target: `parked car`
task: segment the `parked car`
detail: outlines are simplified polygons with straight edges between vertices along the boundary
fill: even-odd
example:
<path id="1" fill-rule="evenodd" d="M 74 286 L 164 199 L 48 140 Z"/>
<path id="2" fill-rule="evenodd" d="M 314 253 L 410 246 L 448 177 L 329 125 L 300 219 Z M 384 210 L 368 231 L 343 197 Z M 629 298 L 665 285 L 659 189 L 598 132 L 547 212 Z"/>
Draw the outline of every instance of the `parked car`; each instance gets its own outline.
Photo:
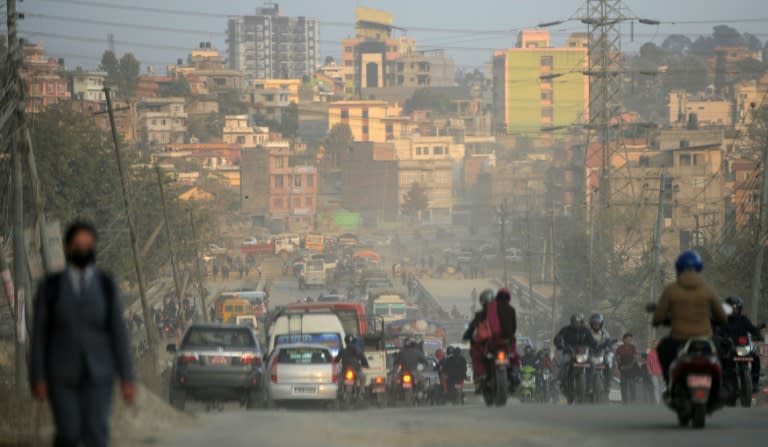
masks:
<path id="1" fill-rule="evenodd" d="M 248 236 L 250 237 L 247 237 L 243 240 L 242 245 L 256 245 L 260 243 L 260 240 L 257 238 L 253 236 Z"/>
<path id="2" fill-rule="evenodd" d="M 227 253 L 227 249 L 216 244 L 212 243 L 210 243 L 207 248 L 206 251 L 211 254 L 214 255 L 223 255 Z"/>
<path id="3" fill-rule="evenodd" d="M 267 405 L 272 407 L 284 401 L 321 400 L 335 402 L 337 398 L 339 372 L 334 357 L 329 348 L 325 346 L 316 344 L 298 344 L 290 344 L 278 345 L 270 357 L 268 368 L 270 372 L 270 379 L 267 385 Z"/>
<path id="4" fill-rule="evenodd" d="M 167 345 L 167 351 L 173 355 L 169 387 L 169 403 L 178 409 L 183 410 L 188 400 L 198 400 L 211 402 L 230 401 L 238 401 L 249 409 L 256 408 L 263 404 L 264 379 L 263 356 L 257 337 L 253 329 L 247 326 L 222 324 L 194 324 L 186 331 L 178 348 L 173 344 Z"/>
<path id="5" fill-rule="evenodd" d="M 523 252 L 520 250 L 516 248 L 507 248 L 506 251 L 505 255 L 505 259 L 510 262 L 518 262 L 522 261 L 523 256 Z"/>

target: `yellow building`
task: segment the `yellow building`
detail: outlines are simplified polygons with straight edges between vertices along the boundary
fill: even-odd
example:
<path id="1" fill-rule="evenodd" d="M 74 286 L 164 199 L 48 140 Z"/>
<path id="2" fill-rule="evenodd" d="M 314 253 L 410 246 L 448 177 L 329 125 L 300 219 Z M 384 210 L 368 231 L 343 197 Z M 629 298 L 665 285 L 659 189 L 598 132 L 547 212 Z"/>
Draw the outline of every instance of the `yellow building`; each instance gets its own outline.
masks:
<path id="1" fill-rule="evenodd" d="M 400 117 L 401 108 L 384 101 L 341 101 L 329 103 L 328 114 L 329 130 L 338 124 L 346 124 L 350 127 L 354 141 L 386 142 L 394 139 L 406 133 L 409 126 L 407 118 Z"/>
<path id="2" fill-rule="evenodd" d="M 302 81 L 299 79 L 258 79 L 250 82 L 249 88 L 255 93 L 276 92 L 283 92 L 288 94 L 287 98 L 289 103 L 299 103 L 299 91 Z"/>
<path id="3" fill-rule="evenodd" d="M 583 73 L 588 67 L 588 48 L 578 47 L 551 48 L 547 31 L 521 31 L 517 47 L 495 52 L 493 64 L 494 102 L 494 128 L 499 131 L 514 134 L 535 135 L 540 133 L 543 128 L 574 125 L 588 121 L 589 79 Z"/>

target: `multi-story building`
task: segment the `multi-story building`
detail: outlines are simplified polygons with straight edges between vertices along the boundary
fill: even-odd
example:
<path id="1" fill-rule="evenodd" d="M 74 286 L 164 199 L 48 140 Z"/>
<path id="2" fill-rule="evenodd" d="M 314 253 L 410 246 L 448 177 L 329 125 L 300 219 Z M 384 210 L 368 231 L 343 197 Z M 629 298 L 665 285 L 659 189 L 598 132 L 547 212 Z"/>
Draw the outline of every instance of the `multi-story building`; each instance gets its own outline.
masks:
<path id="1" fill-rule="evenodd" d="M 737 126 L 748 126 L 752 123 L 753 117 L 753 110 L 761 105 L 763 99 L 768 91 L 768 73 L 765 73 L 760 79 L 740 82 L 734 85 L 734 95 L 735 99 L 734 110 L 734 124 Z"/>
<path id="2" fill-rule="evenodd" d="M 313 18 L 280 16 L 278 4 L 272 4 L 258 9 L 256 15 L 231 18 L 228 22 L 228 57 L 230 68 L 244 72 L 247 79 L 300 79 L 305 76 L 311 76 L 319 64 L 319 22 Z"/>
<path id="3" fill-rule="evenodd" d="M 289 162 L 290 149 L 282 147 L 269 148 L 261 147 L 242 150 L 240 166 L 241 172 L 241 210 L 250 215 L 254 225 L 274 227 L 295 230 L 306 230 L 312 228 L 317 208 L 317 196 L 318 186 L 317 171 L 314 166 L 291 166 Z"/>
<path id="4" fill-rule="evenodd" d="M 179 59 L 177 65 L 167 65 L 167 71 L 170 78 L 175 79 L 183 74 L 186 78 L 192 95 L 204 95 L 224 93 L 234 90 L 242 90 L 245 86 L 243 70 L 233 69 L 226 66 L 225 59 L 218 50 L 212 47 L 210 42 L 201 42 L 198 49 L 192 50 L 188 58 L 188 64 L 184 65 L 183 60 Z"/>
<path id="5" fill-rule="evenodd" d="M 170 143 L 184 143 L 187 130 L 187 115 L 185 111 L 185 99 L 180 97 L 170 97 L 166 98 L 146 98 L 138 104 L 140 126 L 144 143 L 150 145 L 162 145 Z"/>
<path id="6" fill-rule="evenodd" d="M 417 183 L 424 188 L 428 199 L 427 209 L 421 216 L 422 222 L 433 224 L 452 224 L 453 192 L 453 162 L 449 159 L 441 159 L 431 158 L 427 159 L 397 160 L 398 171 L 398 188 L 399 206 L 403 205 L 407 192 L 411 189 L 413 184 Z"/>
<path id="7" fill-rule="evenodd" d="M 387 75 L 386 86 L 407 87 L 442 87 L 455 85 L 455 71 L 453 61 L 445 55 L 442 50 L 430 51 L 432 52 L 415 51 L 401 55 L 391 62 Z"/>
<path id="8" fill-rule="evenodd" d="M 520 32 L 517 47 L 496 52 L 493 61 L 494 129 L 498 131 L 513 134 L 536 135 L 540 133 L 542 128 L 566 126 L 587 122 L 589 118 L 588 102 L 589 98 L 589 78 L 583 74 L 588 65 L 588 49 L 577 45 L 572 47 L 554 48 L 550 46 L 549 32 L 536 30 Z M 572 42 L 580 42 L 580 39 L 572 38 Z"/>
<path id="9" fill-rule="evenodd" d="M 392 105 L 385 101 L 340 101 L 329 104 L 328 113 L 328 125 L 330 129 L 337 124 L 346 124 L 350 127 L 354 141 L 387 142 L 408 133 L 409 126 L 408 119 L 399 116 L 401 111 L 400 107 Z"/>
<path id="10" fill-rule="evenodd" d="M 70 91 L 72 92 L 74 99 L 89 101 L 105 101 L 105 94 L 103 90 L 107 74 L 106 72 L 98 71 L 83 71 L 79 66 L 78 69 L 70 73 Z"/>
<path id="11" fill-rule="evenodd" d="M 704 127 L 711 126 L 731 126 L 733 123 L 733 105 L 732 101 L 714 96 L 709 96 L 691 95 L 683 91 L 670 91 L 668 98 L 668 102 L 669 124 L 673 126 L 680 126 L 684 127 L 689 126 L 695 128 L 700 126 Z"/>
<path id="12" fill-rule="evenodd" d="M 390 143 L 359 142 L 354 144 L 354 149 L 344 154 L 341 163 L 341 173 L 342 177 L 341 186 L 342 204 L 345 209 L 360 213 L 365 221 L 370 222 L 384 221 L 389 222 L 396 222 L 400 213 L 399 208 L 398 167 L 394 145 Z"/>
<path id="13" fill-rule="evenodd" d="M 70 100 L 71 95 L 68 89 L 67 79 L 59 73 L 64 70 L 63 61 L 46 57 L 42 45 L 27 44 L 23 45 L 23 68 L 20 74 L 25 83 L 26 93 L 25 112 L 30 113 L 36 113 L 60 102 Z"/>
<path id="14" fill-rule="evenodd" d="M 265 127 L 256 127 L 251 125 L 249 119 L 248 115 L 227 115 L 225 118 L 225 124 L 222 135 L 224 144 L 237 144 L 244 148 L 255 148 L 268 142 L 270 137 L 269 129 Z"/>

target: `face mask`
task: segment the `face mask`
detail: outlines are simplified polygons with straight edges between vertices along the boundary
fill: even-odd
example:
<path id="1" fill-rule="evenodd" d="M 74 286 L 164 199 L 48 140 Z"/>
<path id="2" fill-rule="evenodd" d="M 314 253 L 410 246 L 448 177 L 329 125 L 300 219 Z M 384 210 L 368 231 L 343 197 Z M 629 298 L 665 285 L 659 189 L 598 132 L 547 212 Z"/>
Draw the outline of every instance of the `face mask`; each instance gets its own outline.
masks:
<path id="1" fill-rule="evenodd" d="M 91 264 L 95 261 L 95 252 L 92 250 L 88 250 L 86 251 L 76 251 L 70 252 L 67 256 L 68 262 L 78 268 L 84 268 Z"/>

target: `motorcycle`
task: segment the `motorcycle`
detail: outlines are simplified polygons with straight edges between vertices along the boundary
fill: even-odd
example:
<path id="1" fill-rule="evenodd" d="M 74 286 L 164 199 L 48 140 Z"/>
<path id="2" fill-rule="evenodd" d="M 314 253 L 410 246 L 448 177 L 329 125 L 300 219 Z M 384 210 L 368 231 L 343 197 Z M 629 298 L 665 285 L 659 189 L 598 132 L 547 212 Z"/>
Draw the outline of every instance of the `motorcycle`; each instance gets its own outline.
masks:
<path id="1" fill-rule="evenodd" d="M 733 360 L 735 367 L 734 390 L 732 404 L 738 399 L 742 407 L 751 407 L 753 389 L 752 384 L 752 363 L 754 360 L 752 353 L 754 348 L 749 337 L 738 337 L 735 343 L 735 353 Z"/>
<path id="2" fill-rule="evenodd" d="M 502 406 L 506 405 L 509 388 L 509 375 L 510 361 L 505 347 L 500 349 L 494 349 L 487 352 L 486 356 L 492 366 L 488 369 L 488 375 L 482 386 L 482 392 L 484 400 L 487 406 Z"/>
<path id="3" fill-rule="evenodd" d="M 548 402 L 552 396 L 552 379 L 553 381 L 551 370 L 545 367 L 538 370 L 536 378 L 536 401 L 542 403 Z"/>
<path id="4" fill-rule="evenodd" d="M 703 428 L 706 423 L 706 416 L 720 407 L 719 392 L 722 371 L 715 346 L 711 339 L 704 338 L 695 338 L 687 341 L 680 350 L 676 359 L 670 367 L 670 379 L 669 394 L 665 398 L 666 404 L 677 413 L 679 425 L 684 427 L 691 423 L 694 428 Z"/>
<path id="5" fill-rule="evenodd" d="M 581 404 L 586 402 L 587 398 L 587 374 L 592 365 L 590 361 L 590 352 L 588 347 L 584 346 L 578 346 L 570 349 L 570 362 L 568 376 L 566 380 L 565 389 L 566 398 L 569 405 L 575 403 Z"/>
<path id="6" fill-rule="evenodd" d="M 345 408 L 349 409 L 360 399 L 360 387 L 357 372 L 352 368 L 345 368 L 343 376 L 344 378 L 343 383 L 340 388 L 339 397 L 341 405 Z"/>
<path id="7" fill-rule="evenodd" d="M 606 387 L 605 377 L 607 372 L 610 373 L 610 366 L 613 362 L 613 352 L 606 348 L 594 351 L 590 358 L 592 366 L 591 375 L 591 388 L 590 392 L 592 403 L 597 404 L 606 403 L 608 400 L 608 395 L 609 391 Z"/>
<path id="8" fill-rule="evenodd" d="M 416 377 L 412 372 L 399 368 L 399 372 L 395 374 L 394 378 L 393 395 L 395 401 L 400 400 L 409 406 L 414 406 L 418 404 L 419 396 L 423 395 Z"/>
<path id="9" fill-rule="evenodd" d="M 520 370 L 521 379 L 520 394 L 520 398 L 521 402 L 533 402 L 535 399 L 537 387 L 536 373 L 537 373 L 535 366 L 525 365 Z"/>

